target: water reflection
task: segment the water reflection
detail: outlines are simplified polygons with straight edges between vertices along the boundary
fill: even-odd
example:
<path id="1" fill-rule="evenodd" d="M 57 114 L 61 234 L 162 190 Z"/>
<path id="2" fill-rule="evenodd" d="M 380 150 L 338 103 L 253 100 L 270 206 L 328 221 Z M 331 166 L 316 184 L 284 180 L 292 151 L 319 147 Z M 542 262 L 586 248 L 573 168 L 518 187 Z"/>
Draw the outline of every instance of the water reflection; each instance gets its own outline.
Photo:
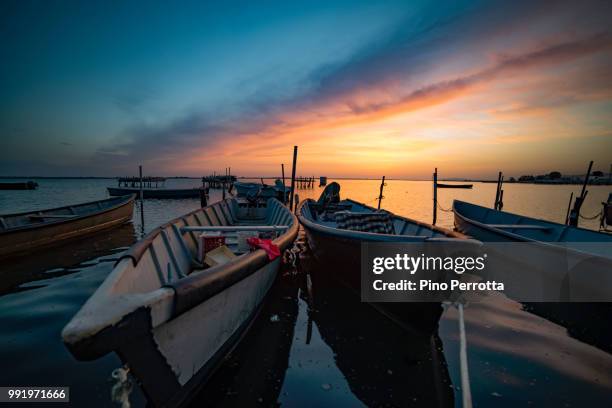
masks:
<path id="1" fill-rule="evenodd" d="M 127 223 L 109 230 L 103 231 L 74 240 L 66 242 L 54 247 L 39 249 L 27 255 L 5 259 L 2 265 L 2 280 L 0 280 L 0 295 L 16 291 L 21 291 L 40 287 L 39 281 L 73 273 L 84 267 L 90 266 L 100 262 L 113 260 L 115 255 L 126 249 L 136 241 L 136 234 L 132 223 Z"/>
<path id="2" fill-rule="evenodd" d="M 612 325 L 610 325 L 610 318 L 612 315 L 612 303 L 601 302 L 595 303 L 582 302 L 584 303 L 572 302 L 574 303 L 523 303 L 526 310 L 559 325 L 566 327 L 569 335 L 586 343 L 591 344 L 609 353 L 612 353 Z"/>
<path id="3" fill-rule="evenodd" d="M 323 285 L 315 284 L 313 289 L 315 310 L 313 314 L 315 323 L 324 342 L 328 344 L 335 354 L 335 363 L 345 377 L 354 395 L 367 406 L 398 406 L 449 407 L 454 406 L 454 395 L 444 355 L 442 343 L 437 333 L 425 336 L 419 336 L 386 318 L 368 304 L 359 302 L 353 293 L 331 280 Z M 316 279 L 312 282 L 322 282 Z"/>
<path id="4" fill-rule="evenodd" d="M 276 405 L 289 365 L 289 355 L 294 336 L 294 330 L 298 313 L 298 295 L 299 289 L 298 278 L 286 271 L 281 278 L 276 280 L 258 317 L 253 324 L 247 335 L 191 403 L 192 407 L 208 406 L 231 407 L 241 407 L 257 405 L 266 406 Z"/>
<path id="5" fill-rule="evenodd" d="M 231 407 L 284 405 L 294 407 L 331 406 L 429 406 L 454 407 L 454 393 L 444 356 L 442 343 L 437 334 L 419 336 L 386 318 L 366 303 L 361 303 L 358 296 L 333 280 L 311 279 L 307 274 L 315 269 L 312 258 L 307 255 L 302 257 L 298 271 L 287 271 L 277 280 L 259 316 L 248 334 L 191 405 Z M 329 273 L 329 270 L 319 269 L 317 273 Z"/>
<path id="6" fill-rule="evenodd" d="M 608 406 L 612 389 L 612 355 L 568 336 L 566 329 L 524 310 L 523 305 L 494 292 L 481 302 L 468 305 L 465 312 L 469 364 L 473 399 L 481 406 L 504 406 L 513 407 L 519 405 L 548 406 Z M 451 307 L 444 314 L 440 324 L 440 336 L 444 339 L 445 353 L 448 362 L 453 383 L 458 384 L 458 350 L 457 311 Z"/>

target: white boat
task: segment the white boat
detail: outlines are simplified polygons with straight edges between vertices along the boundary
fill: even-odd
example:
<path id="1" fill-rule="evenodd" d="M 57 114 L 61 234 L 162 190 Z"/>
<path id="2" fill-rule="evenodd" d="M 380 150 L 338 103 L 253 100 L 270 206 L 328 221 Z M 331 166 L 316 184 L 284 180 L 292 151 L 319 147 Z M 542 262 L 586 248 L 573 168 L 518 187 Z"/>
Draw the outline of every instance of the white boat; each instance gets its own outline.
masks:
<path id="1" fill-rule="evenodd" d="M 296 217 L 276 199 L 270 199 L 265 206 L 256 206 L 231 198 L 195 211 L 157 228 L 136 244 L 118 260 L 112 272 L 63 330 L 62 335 L 65 344 L 78 360 L 93 360 L 114 351 L 129 368 L 152 406 L 178 406 L 186 403 L 211 375 L 244 334 L 257 313 L 279 270 L 281 257 L 271 260 L 263 249 L 239 254 L 237 242 L 230 237 L 240 231 L 267 231 L 277 235 L 273 242 L 281 251 L 291 245 L 297 234 L 298 226 Z M 228 247 L 239 256 L 225 263 L 205 269 L 195 260 L 200 232 L 212 230 L 227 233 Z"/>

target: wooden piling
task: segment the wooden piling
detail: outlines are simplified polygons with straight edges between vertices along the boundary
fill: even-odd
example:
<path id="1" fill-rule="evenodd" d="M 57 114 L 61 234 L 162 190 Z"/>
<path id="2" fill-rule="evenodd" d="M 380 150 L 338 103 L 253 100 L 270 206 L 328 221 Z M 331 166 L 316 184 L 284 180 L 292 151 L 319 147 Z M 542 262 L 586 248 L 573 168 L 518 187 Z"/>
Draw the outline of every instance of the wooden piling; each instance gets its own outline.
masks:
<path id="1" fill-rule="evenodd" d="M 290 204 L 289 209 L 293 209 L 294 198 L 295 188 L 295 182 L 296 166 L 297 162 L 298 146 L 294 146 L 293 158 L 292 173 L 291 185 L 290 194 L 291 194 L 290 199 Z"/>
<path id="2" fill-rule="evenodd" d="M 570 197 L 568 204 L 565 220 L 564 224 L 569 225 L 569 220 L 571 208 L 573 197 L 573 192 L 571 192 Z"/>
<path id="3" fill-rule="evenodd" d="M 432 225 L 435 225 L 437 221 L 437 168 L 435 168 L 433 175 L 433 210 L 432 212 L 433 216 Z"/>
<path id="4" fill-rule="evenodd" d="M 383 198 L 383 191 L 385 183 L 385 176 L 383 176 L 382 179 L 379 192 L 378 203 L 378 210 L 380 210 L 381 206 L 381 202 Z"/>
<path id="5" fill-rule="evenodd" d="M 587 172 L 585 176 L 583 186 L 581 191 L 580 196 L 576 196 L 574 204 L 574 207 L 571 212 L 569 217 L 569 221 L 568 225 L 572 226 L 577 227 L 579 219 L 581 207 L 586 198 L 588 192 L 586 189 L 590 177 L 593 164 L 593 161 L 590 161 Z"/>
<path id="6" fill-rule="evenodd" d="M 285 179 L 284 164 L 281 164 L 281 171 L 283 187 L 283 204 L 287 204 L 286 200 L 286 196 Z"/>
<path id="7" fill-rule="evenodd" d="M 498 210 L 500 199 L 502 183 L 503 183 L 503 173 L 500 171 L 498 174 L 498 178 L 496 192 L 494 206 L 494 210 Z"/>
<path id="8" fill-rule="evenodd" d="M 144 235 L 144 211 L 143 198 L 144 198 L 142 181 L 143 177 L 142 172 L 142 165 L 139 165 L 139 169 L 140 187 L 139 191 L 140 205 L 141 230 L 141 234 Z"/>

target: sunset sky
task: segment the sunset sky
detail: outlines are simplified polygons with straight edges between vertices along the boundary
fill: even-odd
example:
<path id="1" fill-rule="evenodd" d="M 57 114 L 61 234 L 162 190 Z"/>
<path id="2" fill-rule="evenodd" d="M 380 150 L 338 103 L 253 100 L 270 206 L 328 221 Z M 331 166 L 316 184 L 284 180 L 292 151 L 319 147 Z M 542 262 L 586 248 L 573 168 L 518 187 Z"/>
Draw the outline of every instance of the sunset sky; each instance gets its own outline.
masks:
<path id="1" fill-rule="evenodd" d="M 552 170 L 575 174 L 584 172 L 589 160 L 595 160 L 594 168 L 607 172 L 612 161 L 612 1 L 365 2 L 332 0 L 319 2 L 224 2 L 84 1 L 3 1 L 0 5 L 0 175 L 107 176 L 136 174 L 138 164 L 143 164 L 147 174 L 200 176 L 229 167 L 237 175 L 277 175 L 281 164 L 290 165 L 293 144 L 300 146 L 299 173 L 310 176 L 427 178 L 436 166 L 444 177 L 492 177 L 499 169 L 510 175 L 546 173 Z"/>

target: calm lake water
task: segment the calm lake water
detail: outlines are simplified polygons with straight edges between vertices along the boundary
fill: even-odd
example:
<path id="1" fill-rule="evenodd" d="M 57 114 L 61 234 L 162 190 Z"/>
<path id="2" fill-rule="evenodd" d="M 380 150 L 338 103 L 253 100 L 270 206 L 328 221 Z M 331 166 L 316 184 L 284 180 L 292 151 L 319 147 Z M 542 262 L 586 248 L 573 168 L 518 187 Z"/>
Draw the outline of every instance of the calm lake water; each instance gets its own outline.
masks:
<path id="1" fill-rule="evenodd" d="M 305 254 L 298 271 L 286 270 L 273 289 L 263 312 L 245 339 L 195 401 L 194 406 L 208 405 L 223 406 L 404 406 L 461 405 L 457 311 L 451 307 L 444 312 L 434 344 L 423 344 L 349 293 L 317 283 L 316 276 L 326 272 Z M 114 354 L 93 362 L 76 362 L 61 343 L 60 333 L 62 328 L 111 271 L 114 260 L 139 237 L 164 222 L 199 207 L 199 200 L 144 200 L 144 226 L 137 207 L 133 223 L 48 251 L 43 251 L 0 265 L 0 347 L 0 385 L 45 385 L 70 386 L 73 405 L 110 406 L 110 372 L 122 364 Z M 612 344 L 593 327 L 578 325 L 566 316 L 579 316 L 589 321 L 598 312 L 587 305 L 569 305 L 562 315 L 555 309 L 517 303 L 500 295 L 465 308 L 471 386 L 475 406 L 609 406 L 612 399 Z M 115 185 L 115 180 L 37 180 L 41 187 L 34 191 L 0 191 L 0 214 L 47 208 L 107 197 L 105 187 Z M 505 184 L 504 210 L 559 222 L 564 220 L 570 193 L 579 193 L 579 186 Z M 387 181 L 382 207 L 405 216 L 431 222 L 432 193 L 431 182 Z M 439 190 L 440 207 L 449 209 L 454 198 L 492 207 L 496 184 L 474 183 L 474 190 Z M 340 180 L 342 196 L 375 205 L 380 181 Z M 582 213 L 588 216 L 598 213 L 611 188 L 592 185 Z M 168 180 L 167 187 L 198 186 L 195 179 Z M 452 213 L 438 211 L 438 225 L 452 227 Z M 305 282 L 306 271 L 312 274 L 315 284 L 314 298 L 309 297 Z M 322 188 L 297 191 L 301 198 L 318 197 Z M 144 399 L 137 389 L 131 395 L 135 407 L 144 405 Z M 599 221 L 581 221 L 582 226 L 596 229 Z M 279 322 L 270 322 L 272 315 L 279 315 Z M 219 192 L 213 192 L 213 199 L 219 199 Z"/>

